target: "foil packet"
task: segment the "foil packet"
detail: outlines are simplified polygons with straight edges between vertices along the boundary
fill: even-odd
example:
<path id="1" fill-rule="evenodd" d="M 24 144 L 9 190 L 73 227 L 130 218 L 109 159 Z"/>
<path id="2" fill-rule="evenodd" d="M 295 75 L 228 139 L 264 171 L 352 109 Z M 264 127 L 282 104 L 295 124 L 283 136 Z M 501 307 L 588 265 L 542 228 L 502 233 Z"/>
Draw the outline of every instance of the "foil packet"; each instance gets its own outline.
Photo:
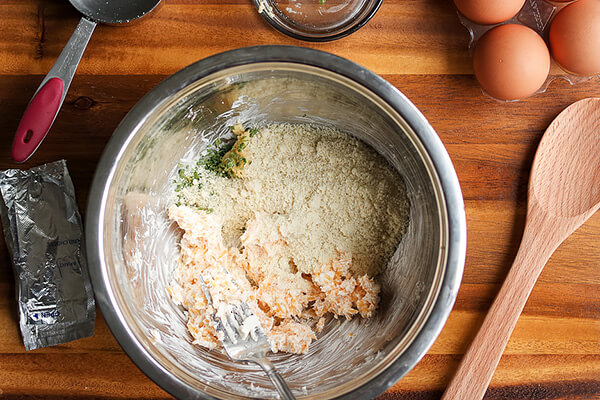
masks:
<path id="1" fill-rule="evenodd" d="M 20 328 L 26 350 L 30 350 L 59 344 L 94 335 L 95 304 L 87 268 L 82 223 L 76 202 L 74 188 L 64 159 L 28 170 L 11 169 L 0 172 L 0 213 L 5 239 L 14 267 Z"/>

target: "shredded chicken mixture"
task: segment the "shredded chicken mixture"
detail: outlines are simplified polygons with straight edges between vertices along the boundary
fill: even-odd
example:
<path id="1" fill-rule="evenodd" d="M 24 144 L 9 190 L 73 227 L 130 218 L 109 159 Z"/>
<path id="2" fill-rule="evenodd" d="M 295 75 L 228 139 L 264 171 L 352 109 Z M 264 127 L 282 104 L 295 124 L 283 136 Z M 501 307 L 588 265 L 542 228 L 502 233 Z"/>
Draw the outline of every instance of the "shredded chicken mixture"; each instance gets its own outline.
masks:
<path id="1" fill-rule="evenodd" d="M 253 235 L 254 227 L 260 225 L 260 218 L 249 222 L 247 231 L 242 237 L 243 249 L 225 247 L 221 232 L 222 227 L 217 216 L 185 206 L 172 206 L 168 214 L 185 232 L 181 241 L 179 265 L 175 272 L 174 279 L 168 290 L 173 300 L 188 310 L 188 328 L 196 343 L 211 350 L 221 346 L 211 322 L 214 309 L 208 305 L 201 283 L 202 278 L 209 289 L 215 309 L 219 304 L 240 301 L 247 302 L 269 336 L 272 352 L 306 353 L 311 342 L 316 338 L 311 325 L 314 317 L 322 318 L 328 312 L 336 316 L 344 316 L 349 319 L 356 314 L 369 318 L 378 305 L 379 286 L 366 275 L 356 278 L 349 274 L 350 257 L 344 254 L 319 268 L 313 276 L 293 271 L 292 265 L 286 275 L 265 269 L 260 261 L 272 251 L 274 246 L 285 246 L 285 236 L 275 231 L 266 243 Z M 324 319 L 316 323 L 322 328 Z"/>

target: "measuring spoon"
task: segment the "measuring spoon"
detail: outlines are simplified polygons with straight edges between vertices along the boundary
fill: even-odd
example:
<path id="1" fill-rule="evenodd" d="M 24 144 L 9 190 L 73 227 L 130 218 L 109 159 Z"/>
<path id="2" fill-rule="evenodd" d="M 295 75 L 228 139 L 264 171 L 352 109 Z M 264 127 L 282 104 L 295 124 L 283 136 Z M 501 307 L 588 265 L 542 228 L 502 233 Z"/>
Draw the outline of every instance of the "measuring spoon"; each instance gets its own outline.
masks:
<path id="1" fill-rule="evenodd" d="M 26 110 L 17 129 L 12 148 L 12 158 L 18 162 L 24 162 L 34 153 L 48 133 L 60 109 L 84 51 L 97 23 L 118 24 L 130 22 L 147 14 L 159 4 L 161 0 L 69 0 L 72 5 L 84 15 L 77 27 L 53 66 L 35 93 Z"/>

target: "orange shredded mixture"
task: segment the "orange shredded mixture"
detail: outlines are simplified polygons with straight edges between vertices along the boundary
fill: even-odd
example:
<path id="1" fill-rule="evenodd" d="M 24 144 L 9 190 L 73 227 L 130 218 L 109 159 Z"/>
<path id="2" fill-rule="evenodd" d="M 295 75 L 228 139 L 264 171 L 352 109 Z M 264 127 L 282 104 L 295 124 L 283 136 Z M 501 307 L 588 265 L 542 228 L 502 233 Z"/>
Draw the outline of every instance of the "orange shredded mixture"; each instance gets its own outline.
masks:
<path id="1" fill-rule="evenodd" d="M 254 233 L 264 230 L 262 218 L 255 218 L 248 222 L 246 232 L 241 236 L 242 248 L 226 248 L 222 235 L 222 225 L 217 216 L 185 206 L 172 206 L 169 210 L 169 215 L 184 231 L 180 246 L 180 255 L 173 279 L 167 289 L 173 301 L 188 310 L 188 329 L 197 344 L 209 349 L 220 348 L 220 342 L 211 323 L 213 308 L 209 306 L 202 289 L 202 278 L 209 289 L 215 308 L 221 302 L 245 301 L 257 316 L 268 337 L 273 352 L 306 353 L 310 344 L 324 327 L 326 314 L 349 319 L 358 314 L 364 318 L 370 317 L 376 309 L 379 301 L 379 286 L 367 275 L 355 277 L 350 273 L 351 255 L 343 252 L 326 264 L 315 266 L 313 274 L 303 274 L 294 267 L 292 254 L 286 255 L 286 234 L 275 230 L 266 237 Z M 276 254 L 279 258 L 275 260 L 269 258 Z"/>

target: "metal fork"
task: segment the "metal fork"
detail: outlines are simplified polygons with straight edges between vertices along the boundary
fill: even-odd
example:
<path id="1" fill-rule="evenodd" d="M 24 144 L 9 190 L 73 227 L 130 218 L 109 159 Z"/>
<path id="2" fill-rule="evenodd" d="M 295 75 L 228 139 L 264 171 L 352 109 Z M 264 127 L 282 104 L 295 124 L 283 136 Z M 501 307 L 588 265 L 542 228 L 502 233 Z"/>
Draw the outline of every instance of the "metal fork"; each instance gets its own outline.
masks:
<path id="1" fill-rule="evenodd" d="M 267 359 L 266 354 L 270 347 L 268 339 L 264 330 L 258 321 L 258 317 L 253 313 L 248 304 L 244 302 L 230 303 L 226 304 L 226 310 L 214 308 L 210 292 L 203 279 L 201 279 L 203 291 L 208 303 L 214 310 L 212 316 L 217 336 L 223 345 L 226 353 L 233 361 L 251 362 L 259 365 L 265 372 L 274 385 L 281 398 L 285 400 L 297 400 L 281 375 L 276 370 L 274 365 Z"/>

